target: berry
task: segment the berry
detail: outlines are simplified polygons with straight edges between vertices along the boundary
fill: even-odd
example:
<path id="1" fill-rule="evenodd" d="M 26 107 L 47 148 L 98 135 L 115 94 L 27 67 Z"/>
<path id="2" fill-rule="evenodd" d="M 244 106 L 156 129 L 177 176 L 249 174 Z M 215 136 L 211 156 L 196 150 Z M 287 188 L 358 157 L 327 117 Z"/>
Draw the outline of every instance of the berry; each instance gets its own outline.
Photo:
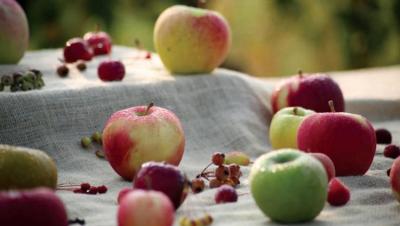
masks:
<path id="1" fill-rule="evenodd" d="M 233 177 L 240 178 L 240 177 L 242 174 L 240 170 L 240 166 L 237 164 L 234 163 L 229 165 L 228 164 L 229 172 L 230 177 Z"/>
<path id="2" fill-rule="evenodd" d="M 89 190 L 91 186 L 89 183 L 83 183 L 80 185 L 80 189 L 85 192 Z"/>
<path id="3" fill-rule="evenodd" d="M 387 176 L 390 176 L 391 168 L 388 168 L 386 171 Z"/>
<path id="4" fill-rule="evenodd" d="M 128 192 L 133 191 L 133 189 L 131 188 L 126 187 L 128 188 L 124 188 L 120 190 L 118 196 L 117 200 L 118 204 L 120 203 L 123 198 Z"/>
<path id="5" fill-rule="evenodd" d="M 94 186 L 91 186 L 87 192 L 89 194 L 97 194 L 98 192 L 98 188 Z"/>
<path id="6" fill-rule="evenodd" d="M 385 157 L 391 158 L 394 159 L 398 157 L 399 155 L 400 157 L 400 147 L 396 145 L 391 144 L 386 146 L 383 153 Z"/>
<path id="7" fill-rule="evenodd" d="M 64 64 L 63 64 L 57 67 L 57 74 L 61 77 L 66 77 L 68 75 L 69 71 L 68 67 Z"/>
<path id="8" fill-rule="evenodd" d="M 23 75 L 20 73 L 14 73 L 13 76 L 13 80 L 14 84 L 18 84 L 22 82 L 23 78 Z"/>
<path id="9" fill-rule="evenodd" d="M 12 92 L 16 92 L 20 90 L 21 90 L 21 88 L 19 84 L 14 84 L 10 86 L 10 91 Z"/>
<path id="10" fill-rule="evenodd" d="M 64 46 L 64 58 L 65 62 L 69 63 L 73 63 L 79 60 L 91 61 L 92 57 L 92 51 L 84 40 L 80 38 L 74 38 L 67 41 L 65 48 Z"/>
<path id="11" fill-rule="evenodd" d="M 383 128 L 375 130 L 376 138 L 377 145 L 378 144 L 390 144 L 392 140 L 392 138 L 391 133 L 386 129 Z"/>
<path id="12" fill-rule="evenodd" d="M 234 187 L 240 184 L 240 180 L 236 177 L 230 177 L 229 180 L 233 182 L 233 185 Z"/>
<path id="13" fill-rule="evenodd" d="M 145 59 L 151 59 L 151 52 L 147 51 L 145 57 Z"/>
<path id="14" fill-rule="evenodd" d="M 100 32 L 96 31 L 97 32 L 89 32 L 84 35 L 84 39 L 89 45 L 92 48 L 94 55 L 99 55 L 108 54 L 112 51 L 111 50 L 112 45 L 110 36 L 106 33 L 101 31 Z"/>
<path id="15" fill-rule="evenodd" d="M 27 81 L 23 81 L 21 85 L 21 89 L 24 91 L 28 91 L 34 89 L 34 87 L 32 83 Z"/>
<path id="16" fill-rule="evenodd" d="M 215 194 L 215 202 L 218 203 L 236 202 L 238 198 L 237 192 L 236 191 L 233 187 L 226 185 L 222 185 L 222 186 L 218 188 Z"/>
<path id="17" fill-rule="evenodd" d="M 106 60 L 106 61 L 101 62 L 98 68 L 97 73 L 98 71 L 98 76 L 101 80 L 106 81 L 119 81 L 123 79 L 125 75 L 125 68 L 121 61 L 110 60 Z"/>
<path id="18" fill-rule="evenodd" d="M 99 186 L 97 187 L 98 193 L 102 194 L 107 192 L 108 190 L 108 188 L 104 185 Z"/>
<path id="19" fill-rule="evenodd" d="M 350 192 L 347 186 L 346 186 L 337 178 L 332 178 L 328 186 L 328 203 L 333 206 L 341 206 L 346 204 L 350 199 Z"/>
<path id="20" fill-rule="evenodd" d="M 242 152 L 238 151 L 232 151 L 225 154 L 225 164 L 230 164 L 234 163 L 239 165 L 246 166 L 250 164 L 250 159 L 248 155 Z"/>
<path id="21" fill-rule="evenodd" d="M 225 154 L 220 152 L 217 152 L 213 154 L 212 157 L 212 163 L 216 165 L 217 166 L 221 166 L 224 162 L 225 158 Z"/>
<path id="22" fill-rule="evenodd" d="M 81 141 L 81 145 L 83 148 L 87 148 L 90 147 L 90 146 L 92 142 L 91 138 L 84 136 L 86 137 L 82 137 Z"/>
<path id="23" fill-rule="evenodd" d="M 199 193 L 203 191 L 205 187 L 205 184 L 203 180 L 199 178 L 198 178 L 191 180 L 191 188 L 194 194 L 195 193 Z"/>
<path id="24" fill-rule="evenodd" d="M 216 188 L 221 186 L 222 184 L 223 183 L 219 180 L 215 178 L 213 179 L 211 179 L 209 183 L 209 187 L 212 188 Z"/>
<path id="25" fill-rule="evenodd" d="M 79 61 L 76 66 L 79 71 L 83 71 L 86 70 L 87 67 L 84 61 Z"/>
<path id="26" fill-rule="evenodd" d="M 91 139 L 95 142 L 99 144 L 102 144 L 102 133 L 98 132 L 96 132 L 92 134 Z"/>
<path id="27" fill-rule="evenodd" d="M 229 168 L 223 165 L 220 166 L 215 169 L 215 175 L 216 179 L 221 180 L 219 181 L 223 181 L 226 180 L 229 176 Z"/>
<path id="28" fill-rule="evenodd" d="M 11 76 L 7 75 L 3 75 L 1 78 L 1 82 L 4 86 L 8 86 L 12 85 L 13 81 Z"/>

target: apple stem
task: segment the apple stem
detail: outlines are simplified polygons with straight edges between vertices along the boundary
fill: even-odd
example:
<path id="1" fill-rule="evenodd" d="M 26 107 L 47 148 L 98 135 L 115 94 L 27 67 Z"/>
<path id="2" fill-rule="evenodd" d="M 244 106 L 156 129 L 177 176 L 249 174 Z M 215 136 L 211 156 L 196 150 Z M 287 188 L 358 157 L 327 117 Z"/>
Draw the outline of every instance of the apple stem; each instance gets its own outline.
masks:
<path id="1" fill-rule="evenodd" d="M 100 26 L 97 22 L 95 25 L 95 32 L 98 33 L 100 29 Z"/>
<path id="2" fill-rule="evenodd" d="M 154 106 L 154 104 L 152 101 L 147 107 L 145 113 L 145 115 L 148 115 L 148 113 L 150 109 L 150 108 Z"/>
<path id="3" fill-rule="evenodd" d="M 334 103 L 331 99 L 330 101 L 329 99 L 328 104 L 330 108 L 331 112 L 336 112 L 334 107 Z"/>
<path id="4" fill-rule="evenodd" d="M 294 107 L 293 110 L 294 115 L 297 115 L 297 111 L 298 111 L 297 107 Z"/>
<path id="5" fill-rule="evenodd" d="M 300 68 L 300 70 L 298 70 L 298 74 L 299 78 L 302 78 L 303 76 L 303 72 Z"/>

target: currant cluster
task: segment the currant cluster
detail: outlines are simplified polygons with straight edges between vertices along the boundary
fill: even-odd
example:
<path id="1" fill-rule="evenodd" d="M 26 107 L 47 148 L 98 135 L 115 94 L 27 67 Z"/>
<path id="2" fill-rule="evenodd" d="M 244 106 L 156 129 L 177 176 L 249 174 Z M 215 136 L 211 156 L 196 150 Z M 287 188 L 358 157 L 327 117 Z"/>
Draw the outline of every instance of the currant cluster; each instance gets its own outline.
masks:
<path id="1" fill-rule="evenodd" d="M 184 216 L 180 218 L 179 223 L 180 226 L 207 226 L 211 224 L 212 224 L 213 220 L 212 216 L 208 214 L 205 214 L 204 216 L 196 218 L 191 218 Z"/>
<path id="2" fill-rule="evenodd" d="M 23 91 L 27 91 L 36 89 L 40 89 L 45 85 L 44 81 L 42 77 L 42 72 L 38 70 L 34 69 L 32 69 L 25 72 L 18 72 L 11 75 L 5 75 L 1 76 L 0 83 L 0 91 L 3 91 L 8 86 L 11 92 Z"/>
<path id="3" fill-rule="evenodd" d="M 98 145 L 102 146 L 102 133 L 98 132 L 96 132 L 92 134 L 91 137 L 85 136 L 81 138 L 81 146 L 86 149 L 93 147 L 93 143 L 95 143 Z M 100 149 L 95 151 L 96 156 L 100 158 L 105 158 L 104 151 Z"/>
<path id="4" fill-rule="evenodd" d="M 108 189 L 105 185 L 97 186 L 93 186 L 88 183 L 81 183 L 80 185 L 68 184 L 61 184 L 57 186 L 57 190 L 62 190 L 71 191 L 75 193 L 90 194 L 94 195 L 97 194 L 103 194 L 107 192 L 108 190 Z"/>
<path id="5" fill-rule="evenodd" d="M 212 188 L 220 187 L 222 185 L 229 185 L 235 187 L 240 184 L 240 180 L 239 180 L 242 175 L 239 164 L 233 163 L 228 165 L 224 164 L 225 160 L 225 153 L 217 152 L 212 155 L 211 162 L 206 168 L 204 168 L 202 172 L 196 176 L 196 178 L 191 181 L 191 188 L 194 193 L 198 193 L 204 190 L 205 186 L 205 182 L 203 179 L 207 180 L 209 183 L 209 187 Z M 208 172 L 208 168 L 212 165 L 214 165 L 217 167 L 213 170 Z"/>

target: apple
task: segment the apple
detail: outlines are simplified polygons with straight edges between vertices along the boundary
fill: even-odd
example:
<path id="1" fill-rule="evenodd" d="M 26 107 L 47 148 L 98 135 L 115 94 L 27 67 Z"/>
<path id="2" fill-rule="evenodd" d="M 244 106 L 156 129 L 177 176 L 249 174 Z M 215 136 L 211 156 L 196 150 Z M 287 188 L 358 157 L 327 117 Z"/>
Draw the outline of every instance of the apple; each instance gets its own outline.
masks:
<path id="1" fill-rule="evenodd" d="M 162 192 L 170 199 L 176 210 L 186 197 L 189 189 L 187 180 L 184 174 L 180 171 L 178 167 L 170 164 L 155 162 L 148 162 L 143 164 L 141 168 L 133 182 L 133 188 L 136 189 L 154 190 Z M 168 180 L 164 179 L 168 177 Z"/>
<path id="2" fill-rule="evenodd" d="M 108 161 L 113 169 L 122 177 L 126 180 L 132 181 L 138 171 L 143 163 L 150 161 L 166 162 L 175 165 L 179 165 L 183 155 L 185 144 L 185 136 L 180 121 L 174 113 L 164 108 L 153 106 L 152 102 L 149 106 L 138 106 L 125 109 L 115 112 L 107 121 L 103 131 L 103 148 Z"/>
<path id="3" fill-rule="evenodd" d="M 295 223 L 313 220 L 323 209 L 327 196 L 327 186 L 328 182 L 326 173 L 324 168 L 320 162 L 311 156 L 295 149 L 281 149 L 281 150 L 269 152 L 259 157 L 254 163 L 251 169 L 249 179 L 251 195 L 262 212 L 272 220 L 283 223 Z"/>
<path id="4" fill-rule="evenodd" d="M 390 181 L 392 192 L 396 199 L 400 202 L 400 158 L 396 158 L 393 162 L 390 171 Z"/>
<path id="5" fill-rule="evenodd" d="M 271 145 L 273 149 L 288 148 L 297 148 L 297 132 L 299 125 L 304 119 L 305 117 L 314 113 L 314 111 L 305 109 L 301 107 L 287 107 L 278 111 L 273 117 L 270 125 L 269 134 Z"/>
<path id="6" fill-rule="evenodd" d="M 57 168 L 55 163 L 52 158 L 48 156 L 45 152 L 39 150 L 8 145 L 0 145 L 0 190 L 21 189 L 25 189 L 39 187 L 46 187 L 55 189 L 57 185 Z"/>
<path id="7" fill-rule="evenodd" d="M 333 101 L 328 101 L 331 107 L 333 112 L 313 114 L 304 119 L 299 127 L 297 140 L 299 149 L 308 152 L 316 152 L 326 154 L 334 163 L 337 176 L 362 175 L 366 173 L 372 163 L 375 154 L 376 146 L 376 139 L 374 129 L 369 121 L 361 115 L 341 112 L 334 112 L 333 105 Z"/>
<path id="8" fill-rule="evenodd" d="M 29 225 L 36 226 L 67 226 L 68 222 L 66 210 L 62 201 L 53 191 L 47 188 L 35 188 L 37 189 L 27 190 L 0 192 L 0 224 L 7 226 L 25 226 Z"/>
<path id="9" fill-rule="evenodd" d="M 326 155 L 322 153 L 310 153 L 311 157 L 312 156 L 321 162 L 324 167 L 327 174 L 328 180 L 329 181 L 336 176 L 336 173 L 334 164 L 330 158 Z"/>
<path id="10" fill-rule="evenodd" d="M 230 47 L 231 39 L 231 34 L 229 25 L 222 15 L 214 11 L 210 10 L 178 5 L 168 8 L 162 12 L 156 22 L 154 32 L 154 45 L 164 65 L 171 73 L 180 74 L 189 74 L 208 73 L 212 71 L 221 64 L 224 60 Z"/>
<path id="11" fill-rule="evenodd" d="M 167 196 L 160 192 L 154 191 L 135 190 L 130 192 L 123 197 L 119 206 L 117 214 L 118 226 L 170 226 L 173 224 L 175 211 L 171 202 Z"/>
<path id="12" fill-rule="evenodd" d="M 98 31 L 98 28 L 97 31 L 93 32 L 88 32 L 84 35 L 83 39 L 87 42 L 92 49 L 94 55 L 98 55 L 109 54 L 111 51 L 112 46 L 112 42 L 110 37 L 106 32 L 102 31 Z"/>
<path id="13" fill-rule="evenodd" d="M 29 29 L 27 19 L 25 14 L 23 10 L 20 6 L 17 1 L 13 0 L 0 0 L 0 64 L 14 64 L 18 63 L 23 56 L 25 52 L 28 47 L 29 41 Z"/>
<path id="14" fill-rule="evenodd" d="M 324 74 L 315 74 L 304 76 L 300 70 L 299 75 L 291 77 L 282 81 L 273 92 L 271 98 L 271 103 L 274 113 L 285 107 L 294 106 L 298 106 L 318 112 L 329 112 L 330 108 L 327 104 L 329 100 L 333 100 L 337 111 L 342 113 L 345 109 L 345 104 L 342 92 L 338 84 L 330 77 Z"/>

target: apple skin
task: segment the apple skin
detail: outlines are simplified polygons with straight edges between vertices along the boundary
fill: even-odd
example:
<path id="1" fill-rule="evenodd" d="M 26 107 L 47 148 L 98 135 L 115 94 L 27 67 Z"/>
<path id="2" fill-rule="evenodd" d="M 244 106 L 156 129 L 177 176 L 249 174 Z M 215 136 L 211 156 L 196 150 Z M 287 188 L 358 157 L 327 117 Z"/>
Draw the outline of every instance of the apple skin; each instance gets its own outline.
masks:
<path id="1" fill-rule="evenodd" d="M 173 224 L 175 211 L 171 202 L 167 196 L 160 192 L 154 191 L 135 190 L 130 192 L 123 197 L 120 203 L 117 214 L 118 226 L 144 226 L 142 225 L 151 226 L 170 226 Z"/>
<path id="2" fill-rule="evenodd" d="M 0 0 L 0 64 L 14 64 L 18 63 L 23 56 L 25 52 L 28 47 L 29 41 L 29 29 L 27 19 L 25 14 L 23 10 L 20 6 L 17 1 L 13 0 Z"/>
<path id="3" fill-rule="evenodd" d="M 180 74 L 189 74 L 208 73 L 212 71 L 224 61 L 231 44 L 231 34 L 229 25 L 222 15 L 214 11 L 179 5 L 168 8 L 162 12 L 156 22 L 154 32 L 154 45 L 164 65 L 171 73 Z"/>
<path id="4" fill-rule="evenodd" d="M 285 107 L 294 106 L 298 106 L 318 112 L 331 112 L 328 103 L 329 99 L 333 101 L 337 112 L 343 112 L 345 109 L 345 104 L 342 92 L 338 84 L 328 76 L 324 74 L 315 74 L 304 76 L 300 73 L 299 75 L 291 77 L 282 81 L 273 92 L 271 98 L 271 103 L 274 113 Z"/>
<path id="5" fill-rule="evenodd" d="M 33 226 L 67 226 L 68 222 L 66 210 L 62 201 L 53 191 L 47 188 L 37 188 L 30 190 L 11 191 L 5 192 L 0 192 L 0 219 L 1 225 L 24 226 L 30 225 Z"/>
<path id="6" fill-rule="evenodd" d="M 302 121 L 299 128 L 297 140 L 299 149 L 308 152 L 316 152 L 326 154 L 334 163 L 336 172 L 336 176 L 362 175 L 366 173 L 372 163 L 375 154 L 376 146 L 376 139 L 374 129 L 369 121 L 361 115 L 346 113 L 319 113 L 311 115 Z"/>
<path id="7" fill-rule="evenodd" d="M 288 148 L 297 148 L 297 131 L 300 124 L 306 116 L 316 113 L 314 111 L 305 109 L 301 107 L 288 107 L 280 110 L 273 116 L 270 126 L 269 133 L 270 142 L 273 149 Z"/>
<path id="8" fill-rule="evenodd" d="M 310 153 L 311 157 L 312 156 L 321 162 L 324 167 L 327 174 L 328 180 L 329 181 L 336 176 L 336 173 L 334 164 L 330 158 L 326 155 L 322 153 Z"/>
<path id="9" fill-rule="evenodd" d="M 281 149 L 281 150 L 269 152 L 259 157 L 255 162 L 251 169 L 249 178 L 251 193 L 257 205 L 262 211 L 267 216 L 272 220 L 282 223 L 293 223 L 304 222 L 312 220 L 320 213 L 324 206 L 327 196 L 327 186 L 328 182 L 326 173 L 324 168 L 320 162 L 311 156 L 295 149 Z"/>
<path id="10" fill-rule="evenodd" d="M 400 202 L 400 158 L 396 158 L 393 163 L 391 167 L 390 174 L 390 181 L 392 192 L 396 199 Z"/>
<path id="11" fill-rule="evenodd" d="M 126 180 L 132 181 L 142 164 L 151 161 L 164 162 L 178 166 L 184 153 L 185 141 L 184 131 L 179 120 L 174 113 L 164 108 L 153 106 L 148 109 L 148 106 L 137 106 L 118 111 L 111 115 L 107 122 L 103 131 L 103 147 L 108 161 L 112 167 L 120 176 Z"/>

